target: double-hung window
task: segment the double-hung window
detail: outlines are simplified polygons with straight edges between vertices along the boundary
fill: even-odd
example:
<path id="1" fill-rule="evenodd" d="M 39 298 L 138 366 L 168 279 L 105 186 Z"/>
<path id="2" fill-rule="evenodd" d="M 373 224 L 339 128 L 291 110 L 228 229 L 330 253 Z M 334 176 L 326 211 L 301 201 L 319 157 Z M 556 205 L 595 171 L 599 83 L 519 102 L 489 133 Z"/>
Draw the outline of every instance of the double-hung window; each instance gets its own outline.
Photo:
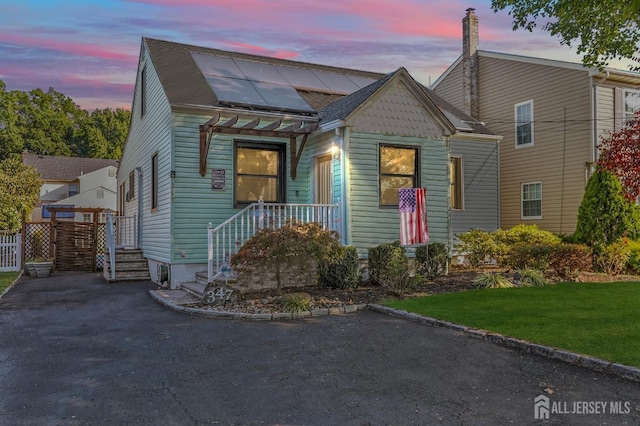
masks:
<path id="1" fill-rule="evenodd" d="M 398 190 L 401 188 L 413 188 L 418 186 L 419 178 L 419 148 L 387 145 L 380 145 L 379 152 L 379 194 L 381 207 L 398 207 Z"/>
<path id="2" fill-rule="evenodd" d="M 264 202 L 279 203 L 285 203 L 286 185 L 286 179 L 285 144 L 275 144 L 238 141 L 235 144 L 235 166 L 234 205 L 241 206 L 256 202 L 261 198 Z"/>
<path id="3" fill-rule="evenodd" d="M 635 118 L 637 113 L 640 111 L 640 91 L 636 90 L 625 90 L 624 93 L 624 112 L 623 110 L 624 117 L 623 119 L 625 123 Z"/>
<path id="4" fill-rule="evenodd" d="M 516 148 L 528 146 L 532 146 L 534 144 L 533 123 L 533 100 L 515 104 L 515 122 Z"/>
<path id="5" fill-rule="evenodd" d="M 532 183 L 522 183 L 521 190 L 522 209 L 521 211 L 522 219 L 542 219 L 542 182 L 534 182 Z"/>

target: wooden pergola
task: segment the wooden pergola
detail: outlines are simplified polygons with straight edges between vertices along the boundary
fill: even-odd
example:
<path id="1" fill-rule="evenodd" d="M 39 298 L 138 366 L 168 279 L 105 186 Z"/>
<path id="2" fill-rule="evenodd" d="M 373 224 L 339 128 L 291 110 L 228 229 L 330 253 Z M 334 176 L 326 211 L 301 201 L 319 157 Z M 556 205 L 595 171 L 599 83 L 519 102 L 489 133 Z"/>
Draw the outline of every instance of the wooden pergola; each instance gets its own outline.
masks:
<path id="1" fill-rule="evenodd" d="M 257 118 L 250 122 L 243 125 L 237 125 L 239 118 L 237 115 L 225 121 L 220 121 L 221 117 L 220 114 L 216 114 L 209 120 L 200 126 L 200 172 L 201 176 L 205 176 L 207 171 L 207 158 L 213 133 L 272 137 L 281 138 L 287 138 L 290 140 L 291 178 L 295 181 L 297 168 L 301 155 L 307 140 L 308 135 L 318 128 L 318 121 L 308 122 L 300 120 L 281 128 L 283 119 L 276 120 L 264 125 L 260 126 L 261 119 Z M 302 140 L 299 149 L 297 147 L 297 138 L 302 135 Z"/>

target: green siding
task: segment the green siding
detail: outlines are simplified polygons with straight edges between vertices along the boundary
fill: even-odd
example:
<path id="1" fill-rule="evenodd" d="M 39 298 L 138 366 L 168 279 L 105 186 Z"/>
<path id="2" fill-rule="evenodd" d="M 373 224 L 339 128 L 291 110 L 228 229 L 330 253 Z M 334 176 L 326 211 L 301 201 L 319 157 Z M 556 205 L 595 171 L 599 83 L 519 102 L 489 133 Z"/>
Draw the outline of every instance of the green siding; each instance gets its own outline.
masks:
<path id="1" fill-rule="evenodd" d="M 388 136 L 378 134 L 352 133 L 349 141 L 350 209 L 349 227 L 352 245 L 356 246 L 361 256 L 366 256 L 367 249 L 386 242 L 391 242 L 399 239 L 399 213 L 397 209 L 379 208 L 379 188 L 378 159 L 380 143 L 389 143 L 420 148 L 421 185 L 427 188 L 427 212 L 430 240 L 448 243 L 448 158 L 446 140 L 431 140 L 414 137 Z"/>
<path id="2" fill-rule="evenodd" d="M 174 126 L 175 155 L 172 202 L 174 215 L 173 230 L 173 263 L 201 263 L 207 260 L 207 227 L 210 222 L 215 227 L 241 210 L 233 207 L 233 187 L 234 183 L 233 156 L 233 145 L 235 140 L 277 143 L 286 145 L 287 183 L 287 203 L 309 203 L 310 173 L 310 163 L 308 149 L 304 150 L 297 168 L 297 176 L 295 180 L 290 179 L 290 160 L 289 141 L 284 139 L 234 135 L 214 134 L 207 159 L 207 173 L 203 178 L 199 172 L 199 125 L 210 119 L 212 115 L 179 113 L 175 113 L 173 122 Z M 211 172 L 213 168 L 226 170 L 226 189 L 222 191 L 212 191 L 211 186 Z"/>

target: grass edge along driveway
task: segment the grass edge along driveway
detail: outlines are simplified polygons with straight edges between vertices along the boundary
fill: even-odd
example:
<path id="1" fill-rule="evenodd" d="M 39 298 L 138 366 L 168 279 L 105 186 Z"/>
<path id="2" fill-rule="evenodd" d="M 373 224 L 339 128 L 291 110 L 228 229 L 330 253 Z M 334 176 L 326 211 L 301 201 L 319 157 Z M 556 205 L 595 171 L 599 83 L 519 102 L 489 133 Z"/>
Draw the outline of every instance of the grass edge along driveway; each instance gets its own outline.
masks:
<path id="1" fill-rule="evenodd" d="M 18 278 L 19 272 L 0 272 L 0 294 L 2 294 L 5 290 L 7 288 Z"/>
<path id="2" fill-rule="evenodd" d="M 631 366 L 640 367 L 640 282 L 615 282 L 611 283 L 562 283 L 541 287 L 475 290 L 385 302 L 386 306 L 460 324 L 490 331 L 540 344 L 568 350 Z"/>

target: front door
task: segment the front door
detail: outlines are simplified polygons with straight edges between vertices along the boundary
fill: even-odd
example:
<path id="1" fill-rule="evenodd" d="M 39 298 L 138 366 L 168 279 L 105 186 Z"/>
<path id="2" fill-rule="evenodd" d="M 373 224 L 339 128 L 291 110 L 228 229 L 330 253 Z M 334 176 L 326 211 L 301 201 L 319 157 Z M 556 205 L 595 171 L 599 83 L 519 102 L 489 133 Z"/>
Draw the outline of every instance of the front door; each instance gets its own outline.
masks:
<path id="1" fill-rule="evenodd" d="M 316 158 L 316 177 L 315 200 L 316 204 L 333 204 L 332 183 L 332 159 L 330 154 L 322 156 Z"/>

